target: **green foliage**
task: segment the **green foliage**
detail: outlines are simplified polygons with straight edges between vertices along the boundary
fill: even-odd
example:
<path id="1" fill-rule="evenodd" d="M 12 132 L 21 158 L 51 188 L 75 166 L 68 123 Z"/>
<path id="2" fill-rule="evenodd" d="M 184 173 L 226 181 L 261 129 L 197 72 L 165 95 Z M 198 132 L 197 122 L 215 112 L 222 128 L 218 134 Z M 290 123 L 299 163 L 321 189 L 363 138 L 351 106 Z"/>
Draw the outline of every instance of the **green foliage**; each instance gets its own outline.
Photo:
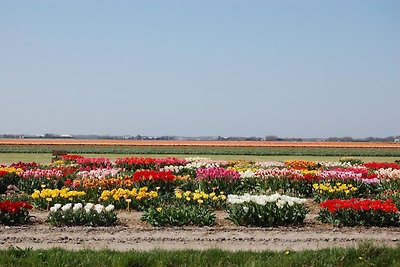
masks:
<path id="1" fill-rule="evenodd" d="M 84 267 L 89 266 L 107 267 L 112 266 L 195 266 L 291 266 L 337 267 L 342 266 L 398 266 L 400 261 L 400 248 L 375 247 L 368 244 L 362 244 L 356 248 L 336 248 L 302 252 L 290 251 L 277 252 L 265 251 L 260 252 L 242 251 L 232 252 L 215 249 L 202 251 L 198 250 L 167 251 L 163 250 L 118 252 L 109 250 L 103 250 L 99 251 L 89 250 L 70 251 L 57 248 L 48 250 L 38 250 L 13 248 L 0 251 L 0 266 L 14 267 L 29 266 L 60 266 L 73 267 L 80 266 Z"/>
<path id="2" fill-rule="evenodd" d="M 400 189 L 400 180 L 398 179 L 382 179 L 379 185 L 379 190 L 377 191 L 394 190 Z"/>
<path id="3" fill-rule="evenodd" d="M 316 182 L 314 180 L 304 179 L 300 179 L 298 180 L 289 178 L 279 177 L 281 178 L 274 177 L 270 177 L 268 178 L 263 178 L 260 184 L 261 189 L 262 188 L 268 188 L 272 190 L 273 191 L 277 191 L 281 190 L 286 191 L 291 191 L 297 195 L 301 197 L 311 197 L 312 195 L 313 189 L 312 185 Z"/>
<path id="4" fill-rule="evenodd" d="M 214 224 L 216 219 L 215 215 L 207 206 L 201 205 L 171 205 L 173 206 L 157 207 L 158 208 L 152 207 L 145 211 L 141 219 L 143 221 L 145 221 L 154 226 L 178 226 L 189 225 L 206 226 L 210 226 Z"/>
<path id="5" fill-rule="evenodd" d="M 397 148 L 349 148 L 309 147 L 311 148 L 304 147 L 300 148 L 294 147 L 220 147 L 194 146 L 140 146 L 118 145 L 28 145 L 0 145 L 0 153 L 50 153 L 54 150 L 65 150 L 69 153 L 80 154 L 90 153 L 97 154 L 172 154 L 201 155 L 264 155 L 279 156 L 283 155 L 296 156 L 350 156 L 354 157 L 369 156 L 400 157 L 400 150 Z"/>
<path id="6" fill-rule="evenodd" d="M 19 225 L 26 224 L 28 223 L 30 219 L 29 212 L 28 210 L 24 210 L 20 212 L 16 214 L 17 213 L 12 213 L 0 211 L 0 224 L 7 225 Z"/>
<path id="7" fill-rule="evenodd" d="M 352 165 L 360 165 L 364 163 L 361 159 L 353 157 L 344 157 L 340 158 L 339 162 L 344 163 L 350 163 Z"/>
<path id="8" fill-rule="evenodd" d="M 304 221 L 307 211 L 303 204 L 298 204 L 296 203 L 290 206 L 288 203 L 284 204 L 282 207 L 278 207 L 275 202 L 269 202 L 264 205 L 260 205 L 253 202 L 246 202 L 242 204 L 234 204 L 229 206 L 228 209 L 229 216 L 228 219 L 232 221 L 234 224 L 244 226 L 269 227 L 293 225 L 300 224 Z"/>

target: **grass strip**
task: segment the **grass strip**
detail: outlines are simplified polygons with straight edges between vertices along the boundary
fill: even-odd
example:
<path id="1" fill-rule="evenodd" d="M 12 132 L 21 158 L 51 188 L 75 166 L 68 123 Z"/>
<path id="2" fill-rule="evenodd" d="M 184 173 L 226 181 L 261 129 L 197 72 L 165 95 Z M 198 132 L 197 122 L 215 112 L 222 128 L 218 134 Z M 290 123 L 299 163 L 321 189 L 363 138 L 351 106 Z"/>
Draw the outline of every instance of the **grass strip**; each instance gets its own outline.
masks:
<path id="1" fill-rule="evenodd" d="M 243 155 L 266 156 L 334 156 L 338 157 L 345 156 L 359 156 L 382 157 L 400 157 L 400 148 L 351 148 L 317 147 L 310 148 L 304 147 L 225 147 L 211 147 L 189 146 L 127 146 L 91 145 L 0 145 L 0 153 L 50 153 L 54 150 L 64 150 L 69 153 L 84 154 L 92 153 L 97 154 L 175 154 L 198 155 Z"/>
<path id="2" fill-rule="evenodd" d="M 242 251 L 236 252 L 232 252 L 216 249 L 199 251 L 195 250 L 172 251 L 156 250 L 143 252 L 137 251 L 120 252 L 108 250 L 97 251 L 89 250 L 70 251 L 61 249 L 40 250 L 24 249 L 14 248 L 0 251 L 0 266 L 74 266 L 103 266 L 107 267 L 114 266 L 230 266 L 325 266 L 400 266 L 400 246 L 396 248 L 380 247 L 375 247 L 369 244 L 363 244 L 356 248 L 335 248 L 312 251 L 305 251 L 297 252 L 293 251 L 273 252 L 269 251 L 255 252 Z"/>

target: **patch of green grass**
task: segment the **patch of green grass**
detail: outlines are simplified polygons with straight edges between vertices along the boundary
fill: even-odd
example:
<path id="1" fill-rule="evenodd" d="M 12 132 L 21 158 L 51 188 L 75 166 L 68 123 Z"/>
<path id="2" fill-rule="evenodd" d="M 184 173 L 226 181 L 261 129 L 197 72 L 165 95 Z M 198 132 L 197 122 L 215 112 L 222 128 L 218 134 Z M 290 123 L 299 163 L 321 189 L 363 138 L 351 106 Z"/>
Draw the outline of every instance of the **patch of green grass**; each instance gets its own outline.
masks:
<path id="1" fill-rule="evenodd" d="M 145 146 L 123 145 L 0 145 L 0 153 L 50 153 L 54 150 L 65 150 L 71 153 L 86 154 L 90 153 L 101 154 L 166 154 L 205 155 L 242 155 L 265 156 L 333 156 L 337 157 L 348 156 L 354 156 L 359 157 L 363 156 L 386 157 L 400 157 L 400 148 L 372 148 L 362 147 L 358 148 L 314 147 L 260 147 L 220 146 L 216 147 L 210 146 Z"/>
<path id="2" fill-rule="evenodd" d="M 205 157 L 217 160 L 230 160 L 267 161 L 301 160 L 318 161 L 338 161 L 341 157 L 331 156 L 295 156 L 291 155 L 285 156 L 268 156 L 246 155 L 203 155 L 181 154 L 79 154 L 88 157 L 105 157 L 114 160 L 118 158 L 129 157 L 151 157 L 155 158 L 176 157 L 180 158 L 195 157 Z M 49 164 L 51 161 L 51 153 L 0 153 L 0 164 L 8 165 L 19 161 L 28 162 L 36 162 L 42 164 Z M 393 162 L 399 159 L 399 157 L 358 157 L 364 162 Z"/>
<path id="3" fill-rule="evenodd" d="M 244 251 L 234 252 L 230 252 L 216 249 L 199 251 L 193 250 L 172 251 L 156 250 L 143 252 L 139 251 L 118 252 L 107 250 L 98 251 L 88 250 L 70 251 L 59 249 L 42 250 L 20 249 L 10 249 L 0 251 L 0 266 L 16 266 L 20 267 L 27 266 L 103 266 L 107 267 L 112 266 L 230 266 L 323 266 L 400 266 L 400 247 L 394 248 L 376 247 L 366 244 L 356 248 L 336 248 L 311 251 L 305 251 L 297 252 L 293 251 L 273 252 L 269 251 L 255 252 Z"/>

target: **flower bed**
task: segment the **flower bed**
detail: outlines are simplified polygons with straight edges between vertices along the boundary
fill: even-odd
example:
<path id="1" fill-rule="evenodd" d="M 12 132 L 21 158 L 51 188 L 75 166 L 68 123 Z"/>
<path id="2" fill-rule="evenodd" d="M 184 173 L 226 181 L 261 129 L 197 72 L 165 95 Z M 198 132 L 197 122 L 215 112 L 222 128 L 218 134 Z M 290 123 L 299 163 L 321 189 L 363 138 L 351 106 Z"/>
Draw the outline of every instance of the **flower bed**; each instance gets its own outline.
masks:
<path id="1" fill-rule="evenodd" d="M 320 204 L 321 208 L 318 219 L 323 222 L 331 223 L 336 226 L 355 226 L 359 225 L 366 226 L 399 226 L 400 214 L 395 204 L 389 199 L 385 200 L 385 201 L 377 199 L 376 200 L 352 198 L 348 200 L 337 199 L 327 200 Z"/>
<path id="2" fill-rule="evenodd" d="M 84 205 L 81 203 L 68 203 L 63 206 L 60 204 L 56 204 L 50 208 L 50 212 L 47 219 L 47 222 L 55 226 L 109 226 L 113 225 L 117 221 L 117 217 L 114 211 L 114 205 L 109 205 L 105 207 L 100 204 L 96 204 L 88 203 Z"/>
<path id="3" fill-rule="evenodd" d="M 151 207 L 145 211 L 141 219 L 141 220 L 146 222 L 154 226 L 182 226 L 186 225 L 205 226 L 211 226 L 215 223 L 216 217 L 214 213 L 210 209 L 203 205 L 174 205 L 170 206 Z"/>
<path id="4" fill-rule="evenodd" d="M 300 224 L 304 221 L 307 211 L 304 205 L 306 200 L 304 199 L 277 194 L 271 195 L 254 195 L 246 194 L 241 196 L 235 195 L 228 195 L 228 205 L 229 219 L 234 223 L 238 225 L 249 226 L 269 227 Z"/>
<path id="5" fill-rule="evenodd" d="M 291 161 L 281 162 L 222 161 L 203 158 L 189 158 L 185 159 L 169 158 L 162 159 L 130 157 L 117 160 L 113 162 L 105 158 L 87 158 L 77 155 L 69 155 L 54 163 L 44 166 L 34 163 L 19 163 L 0 167 L 0 185 L 3 181 L 2 191 L 7 190 L 3 184 L 12 185 L 17 192 L 13 199 L 30 201 L 35 207 L 48 210 L 56 204 L 64 205 L 68 203 L 89 203 L 108 205 L 113 205 L 115 209 L 138 210 L 145 212 L 144 220 L 154 225 L 208 225 L 212 223 L 213 213 L 216 209 L 229 212 L 229 219 L 237 225 L 260 226 L 264 227 L 286 225 L 301 224 L 307 212 L 303 197 L 313 198 L 317 202 L 324 202 L 328 199 L 342 201 L 356 197 L 367 199 L 391 199 L 398 204 L 398 190 L 400 185 L 399 170 L 394 163 L 378 163 L 364 164 L 355 158 L 340 162 Z M 384 222 L 378 223 L 377 216 L 357 214 L 351 223 L 344 222 L 326 207 L 321 207 L 320 220 L 338 225 L 397 225 L 393 222 L 388 224 Z M 202 221 L 193 217 L 195 212 L 205 215 L 206 220 Z M 386 219 L 399 216 L 393 212 L 385 217 L 388 214 L 378 215 Z M 0 195 L 0 199 L 11 199 L 8 190 L 6 194 Z M 178 215 L 183 218 L 174 219 Z"/>
<path id="6" fill-rule="evenodd" d="M 32 205 L 30 203 L 26 202 L 15 202 L 8 200 L 0 202 L 0 224 L 9 225 L 17 225 L 24 224 L 28 223 L 30 218 L 29 213 L 29 209 L 32 209 Z"/>
<path id="7" fill-rule="evenodd" d="M 354 197 L 358 194 L 358 188 L 352 185 L 353 184 L 347 184 L 338 182 L 333 184 L 329 183 L 321 183 L 317 184 L 317 183 L 313 184 L 313 197 L 317 202 L 321 202 L 327 199 L 332 199 L 337 198 L 346 199 Z"/>
<path id="8" fill-rule="evenodd" d="M 32 196 L 32 201 L 36 207 L 43 208 L 47 208 L 54 203 L 58 203 L 65 204 L 72 201 L 79 202 L 83 201 L 85 196 L 86 196 L 86 192 L 82 191 L 69 190 L 68 188 L 60 189 L 44 189 L 40 191 L 36 190 L 32 193 L 31 198 Z"/>

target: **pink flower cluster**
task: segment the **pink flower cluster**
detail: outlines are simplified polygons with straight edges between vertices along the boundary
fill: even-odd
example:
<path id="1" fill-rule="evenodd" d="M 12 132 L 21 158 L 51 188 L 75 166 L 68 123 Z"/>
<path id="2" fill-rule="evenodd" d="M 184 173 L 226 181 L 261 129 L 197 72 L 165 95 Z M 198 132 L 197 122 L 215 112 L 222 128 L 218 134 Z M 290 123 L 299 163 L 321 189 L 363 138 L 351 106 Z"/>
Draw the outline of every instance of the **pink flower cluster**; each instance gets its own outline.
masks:
<path id="1" fill-rule="evenodd" d="M 63 172 L 62 170 L 58 168 L 53 168 L 55 169 L 33 169 L 27 170 L 21 173 L 20 176 L 20 177 L 25 178 L 62 178 L 63 176 Z"/>
<path id="2" fill-rule="evenodd" d="M 265 169 L 257 170 L 255 174 L 256 177 L 265 178 L 263 179 L 272 178 L 286 178 L 297 179 L 301 179 L 304 177 L 303 176 L 299 170 L 289 169 L 285 168 L 279 169 L 281 168 L 273 168 L 269 169 Z"/>
<path id="3" fill-rule="evenodd" d="M 85 170 L 79 171 L 76 175 L 77 177 L 82 178 L 88 178 L 92 179 L 96 178 L 99 179 L 109 177 L 116 177 L 117 175 L 121 170 L 122 169 L 117 169 L 109 167 L 110 168 L 101 168 L 93 170 L 88 170 L 90 171 Z"/>
<path id="4" fill-rule="evenodd" d="M 346 169 L 342 170 L 329 170 L 318 173 L 316 175 L 317 178 L 327 180 L 332 179 L 349 180 L 347 179 L 353 180 L 360 179 L 364 176 L 363 175 L 362 173 L 357 173 L 353 171 L 346 171 Z"/>
<path id="5" fill-rule="evenodd" d="M 357 167 L 341 168 L 336 168 L 330 169 L 331 171 L 344 172 L 351 172 L 359 174 L 363 174 L 361 175 L 366 176 L 369 174 L 369 170 L 365 167 L 361 166 Z"/>
<path id="6" fill-rule="evenodd" d="M 376 178 L 356 178 L 355 180 L 362 183 L 367 184 L 376 184 L 380 183 L 380 179 Z"/>
<path id="7" fill-rule="evenodd" d="M 196 179 L 201 180 L 216 180 L 234 181 L 240 179 L 240 174 L 238 171 L 234 170 L 228 170 L 224 168 L 220 167 L 212 167 L 208 168 L 200 168 L 196 170 Z"/>

